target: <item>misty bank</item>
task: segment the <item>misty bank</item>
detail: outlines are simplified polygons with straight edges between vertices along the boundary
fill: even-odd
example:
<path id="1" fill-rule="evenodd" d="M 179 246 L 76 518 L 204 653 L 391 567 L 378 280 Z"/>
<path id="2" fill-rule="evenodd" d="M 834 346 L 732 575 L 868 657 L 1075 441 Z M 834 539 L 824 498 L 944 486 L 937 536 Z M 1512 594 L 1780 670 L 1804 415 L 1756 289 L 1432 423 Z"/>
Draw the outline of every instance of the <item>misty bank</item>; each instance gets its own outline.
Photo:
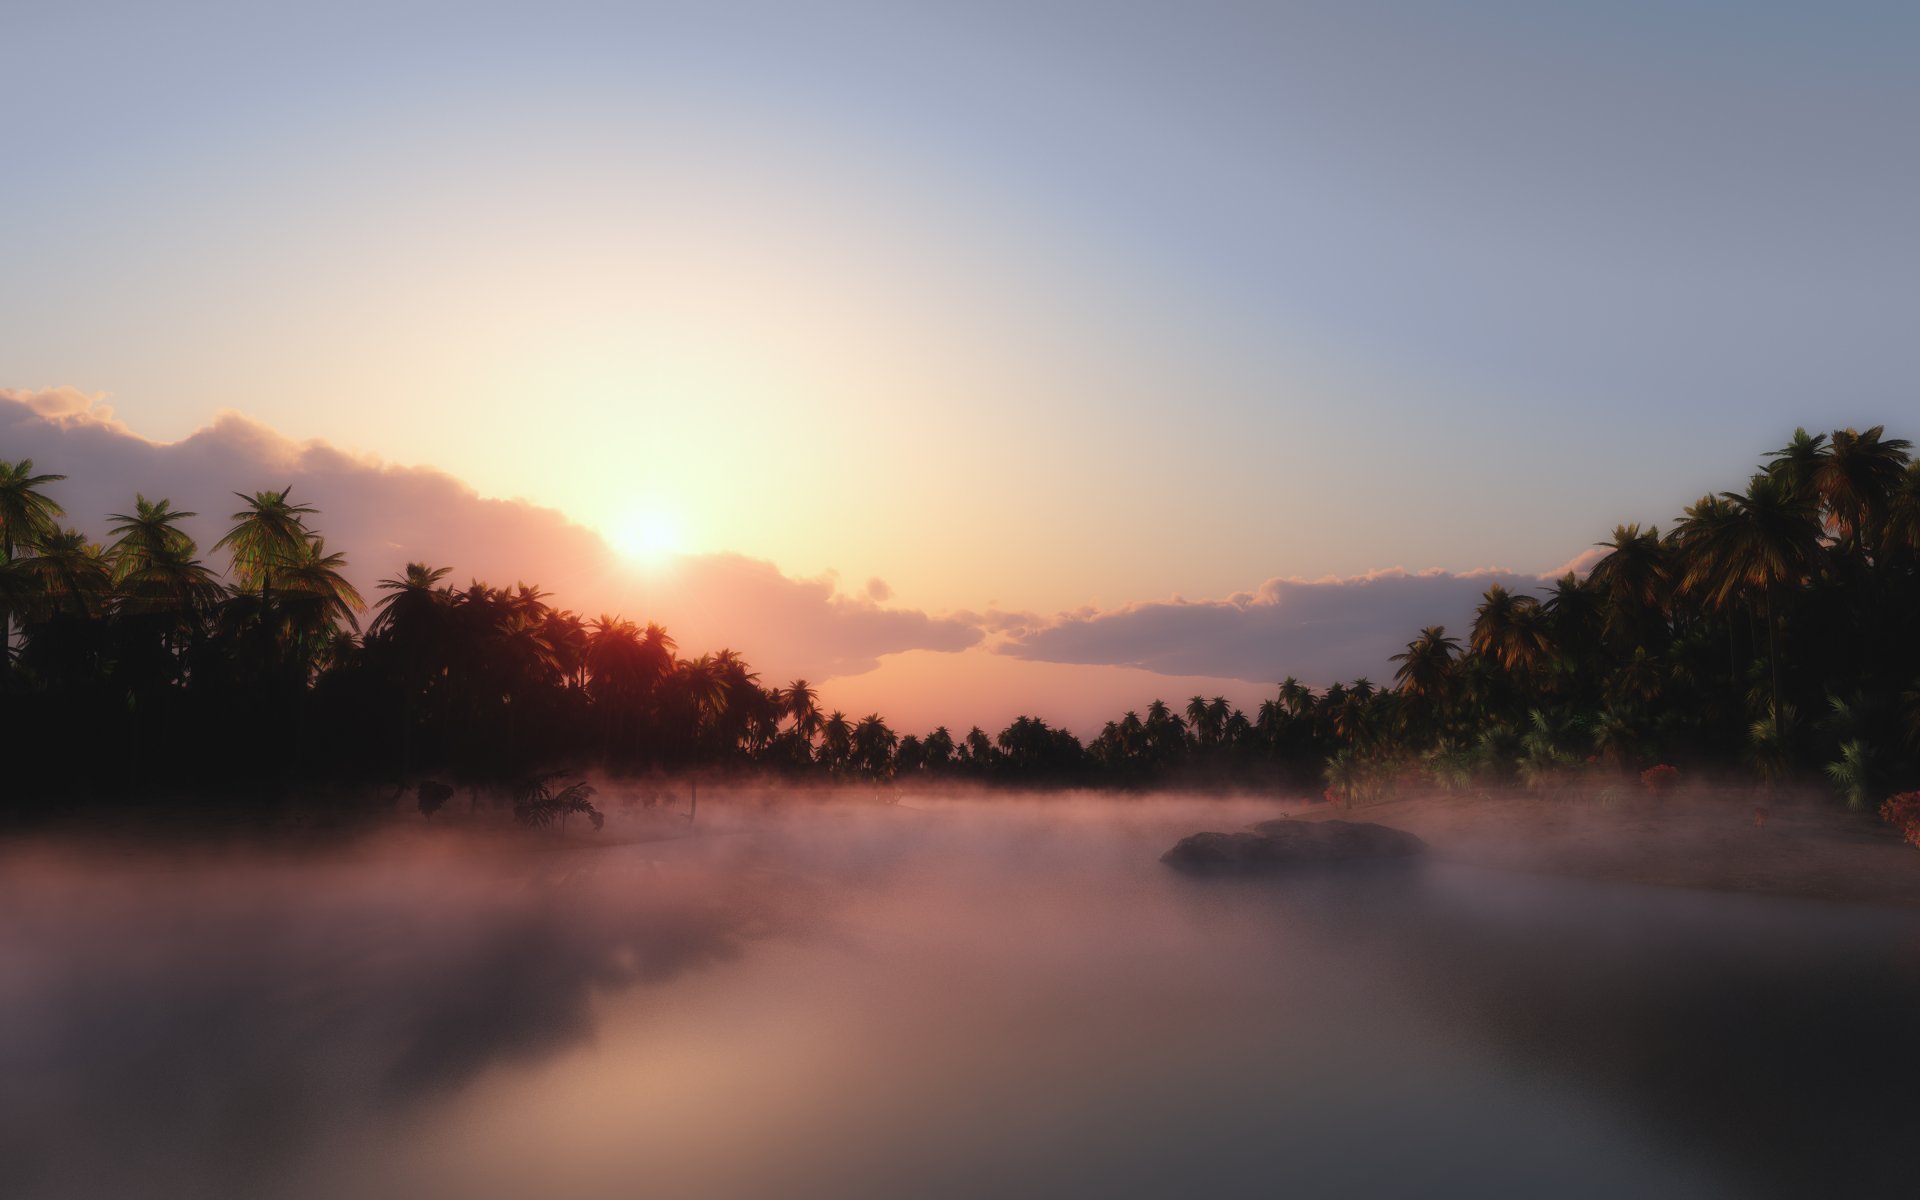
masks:
<path id="1" fill-rule="evenodd" d="M 1759 801 L 1749 789 L 1697 787 L 1666 794 L 1627 791 L 1611 797 L 1556 798 L 1513 788 L 1466 794 L 1427 793 L 1347 811 L 1319 803 L 1289 809 L 1290 816 L 1304 823 L 1353 818 L 1404 830 L 1429 844 L 1432 858 L 1453 863 L 1597 880 L 1834 901 L 1920 907 L 1920 852 L 1871 814 L 1845 811 L 1819 792 L 1784 793 Z"/>

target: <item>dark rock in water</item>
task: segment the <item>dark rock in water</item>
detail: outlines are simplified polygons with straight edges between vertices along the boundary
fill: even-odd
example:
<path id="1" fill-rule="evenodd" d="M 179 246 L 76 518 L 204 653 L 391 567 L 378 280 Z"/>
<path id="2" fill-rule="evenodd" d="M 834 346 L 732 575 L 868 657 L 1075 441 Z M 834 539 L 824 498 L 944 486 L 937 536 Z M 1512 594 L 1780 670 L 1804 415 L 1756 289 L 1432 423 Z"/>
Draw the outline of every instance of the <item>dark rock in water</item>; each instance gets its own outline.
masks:
<path id="1" fill-rule="evenodd" d="M 1372 823 L 1332 820 L 1312 822 L 1283 819 L 1263 822 L 1244 833 L 1201 832 L 1182 839 L 1161 860 L 1178 869 L 1197 874 L 1260 873 L 1302 865 L 1370 861 L 1403 861 L 1424 853 L 1426 844 L 1411 833 Z"/>

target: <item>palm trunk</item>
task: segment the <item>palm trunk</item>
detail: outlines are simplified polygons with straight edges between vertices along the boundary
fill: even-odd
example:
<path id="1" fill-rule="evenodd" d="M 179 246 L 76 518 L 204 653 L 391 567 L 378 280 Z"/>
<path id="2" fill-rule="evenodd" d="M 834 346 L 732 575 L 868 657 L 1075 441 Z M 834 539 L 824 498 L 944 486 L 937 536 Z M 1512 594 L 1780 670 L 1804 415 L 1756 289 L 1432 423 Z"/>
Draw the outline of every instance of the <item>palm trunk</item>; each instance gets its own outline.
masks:
<path id="1" fill-rule="evenodd" d="M 1777 748 L 1781 739 L 1781 717 L 1779 667 L 1777 651 L 1777 634 L 1771 597 L 1771 587 L 1765 590 L 1765 602 L 1769 641 L 1769 657 L 1770 663 L 1773 717 L 1773 730 Z"/>

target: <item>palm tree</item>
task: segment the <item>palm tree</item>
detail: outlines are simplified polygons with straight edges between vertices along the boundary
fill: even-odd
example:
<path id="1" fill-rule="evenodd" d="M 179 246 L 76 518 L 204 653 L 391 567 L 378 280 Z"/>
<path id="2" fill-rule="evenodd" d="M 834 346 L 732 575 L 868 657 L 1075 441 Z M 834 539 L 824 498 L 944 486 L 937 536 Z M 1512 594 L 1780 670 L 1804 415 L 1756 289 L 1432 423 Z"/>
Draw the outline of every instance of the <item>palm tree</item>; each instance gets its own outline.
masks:
<path id="1" fill-rule="evenodd" d="M 1489 587 L 1477 609 L 1470 639 L 1471 649 L 1512 674 L 1529 675 L 1538 670 L 1548 658 L 1548 641 L 1538 601 L 1531 597 L 1513 594 L 1499 583 Z"/>
<path id="2" fill-rule="evenodd" d="M 661 626 L 651 623 L 643 630 L 630 620 L 604 614 L 589 626 L 586 659 L 590 695 L 602 724 L 602 761 L 610 759 L 616 728 L 633 733 L 656 689 L 673 671 L 675 643 Z"/>
<path id="3" fill-rule="evenodd" d="M 688 740 L 688 749 L 714 727 L 718 719 L 727 712 L 730 695 L 722 666 L 713 655 L 703 655 L 697 658 L 678 662 L 666 680 L 670 699 L 676 702 L 682 722 L 681 730 Z"/>
<path id="4" fill-rule="evenodd" d="M 1886 518 L 1881 531 L 1883 553 L 1890 554 L 1896 552 L 1911 557 L 1920 554 L 1920 459 L 1909 463 L 1888 497 Z"/>
<path id="5" fill-rule="evenodd" d="M 1227 725 L 1231 717 L 1232 708 L 1223 696 L 1216 696 L 1207 703 L 1205 717 L 1206 730 L 1210 743 L 1217 745 L 1227 741 L 1228 737 Z"/>
<path id="6" fill-rule="evenodd" d="M 64 509 L 41 490 L 48 484 L 64 480 L 66 476 L 55 474 L 34 474 L 31 458 L 12 463 L 0 461 L 0 569 L 10 566 L 20 551 L 38 546 L 43 539 L 57 532 L 56 520 L 65 515 Z M 11 657 L 11 629 L 13 614 L 20 601 L 17 597 L 28 589 L 22 576 L 15 576 L 13 583 L 0 593 L 0 670 Z"/>
<path id="7" fill-rule="evenodd" d="M 1796 493 L 1788 483 L 1771 475 L 1754 475 L 1745 493 L 1721 493 L 1728 506 L 1727 521 L 1718 533 L 1718 544 L 1702 561 L 1702 583 L 1711 578 L 1712 586 L 1705 593 L 1715 607 L 1723 607 L 1734 595 L 1759 593 L 1764 603 L 1768 635 L 1773 716 L 1778 736 L 1781 698 L 1773 597 L 1779 586 L 1800 583 L 1815 571 L 1822 551 L 1814 502 Z"/>
<path id="8" fill-rule="evenodd" d="M 311 505 L 289 503 L 290 486 L 277 492 L 263 491 L 250 496 L 235 492 L 246 506 L 231 517 L 235 524 L 213 547 L 230 549 L 235 576 L 241 589 L 258 592 L 264 600 L 270 601 L 276 574 L 304 558 L 311 535 L 302 518 L 317 512 Z"/>
<path id="9" fill-rule="evenodd" d="M 837 773 L 844 769 L 851 753 L 853 728 L 843 712 L 835 710 L 826 719 L 821 728 L 821 740 L 820 757 L 832 772 Z"/>
<path id="10" fill-rule="evenodd" d="M 1772 461 L 1767 468 L 1767 473 L 1781 479 L 1794 495 L 1810 500 L 1818 499 L 1818 488 L 1816 478 L 1826 456 L 1827 434 L 1810 434 L 1802 427 L 1797 429 L 1786 447 L 1765 456 Z"/>
<path id="11" fill-rule="evenodd" d="M 589 642 L 587 627 L 579 615 L 571 611 L 550 609 L 542 617 L 544 640 L 551 647 L 565 687 L 576 690 L 585 690 L 585 671 Z"/>
<path id="12" fill-rule="evenodd" d="M 810 745 L 819 731 L 821 718 L 817 705 L 817 691 L 804 679 L 794 679 L 787 687 L 778 692 L 778 698 L 783 710 L 793 723 L 792 729 Z"/>
<path id="13" fill-rule="evenodd" d="M 446 609 L 448 597 L 440 582 L 451 572 L 447 567 L 432 568 L 422 563 L 409 562 L 400 578 L 379 580 L 378 589 L 391 593 L 375 604 L 375 615 L 367 630 L 368 637 L 394 636 L 404 638 L 426 635 Z"/>
<path id="14" fill-rule="evenodd" d="M 1886 517 L 1889 502 L 1901 483 L 1912 444 L 1904 439 L 1883 439 L 1884 426 L 1875 426 L 1862 433 L 1849 428 L 1836 432 L 1812 479 L 1826 508 L 1826 523 L 1842 543 L 1857 545 L 1870 559 L 1877 559 L 1880 526 Z"/>
<path id="15" fill-rule="evenodd" d="M 765 730 L 777 720 L 766 692 L 759 687 L 759 674 L 751 671 L 739 652 L 724 648 L 712 654 L 712 668 L 724 694 L 722 706 L 716 716 L 716 727 L 722 746 L 729 751 L 743 748 L 750 752 L 757 751 L 763 743 Z"/>
<path id="16" fill-rule="evenodd" d="M 1334 735 L 1350 746 L 1357 746 L 1368 741 L 1373 730 L 1372 714 L 1370 705 L 1371 693 L 1370 689 L 1365 691 L 1358 688 L 1344 689 L 1332 710 L 1331 717 Z"/>
<path id="17" fill-rule="evenodd" d="M 930 769 L 941 770 L 948 766 L 953 756 L 955 747 L 954 740 L 946 727 L 942 725 L 937 727 L 922 740 L 922 758 Z"/>
<path id="18" fill-rule="evenodd" d="M 1594 667 L 1598 660 L 1605 620 L 1605 601 L 1600 589 L 1570 571 L 1556 580 L 1546 593 L 1542 606 L 1550 639 L 1561 657 L 1561 668 L 1583 678 L 1596 674 Z"/>
<path id="19" fill-rule="evenodd" d="M 18 550 L 36 545 L 40 539 L 56 531 L 55 519 L 65 515 L 64 510 L 41 490 L 48 484 L 65 480 L 67 476 L 56 474 L 33 474 L 32 459 L 22 459 L 15 463 L 0 462 L 0 557 L 10 562 Z"/>
<path id="20" fill-rule="evenodd" d="M 135 514 L 110 514 L 111 530 L 118 536 L 109 549 L 114 563 L 114 575 L 116 583 L 161 558 L 190 556 L 195 548 L 192 538 L 176 526 L 179 521 L 194 517 L 197 513 L 173 510 L 168 499 L 151 502 L 137 492 Z"/>
<path id="21" fill-rule="evenodd" d="M 1604 626 L 1608 634 L 1629 642 L 1639 642 L 1665 609 L 1669 587 L 1669 570 L 1666 553 L 1657 528 L 1651 525 L 1644 530 L 1636 523 L 1617 526 L 1610 541 L 1596 544 L 1610 551 L 1593 566 L 1587 580 L 1606 596 Z"/>
<path id="22" fill-rule="evenodd" d="M 177 523 L 198 514 L 173 509 L 166 498 L 153 503 L 137 493 L 135 514 L 111 514 L 112 529 L 118 536 L 108 550 L 117 597 L 116 612 L 132 616 L 153 617 L 167 622 L 160 637 L 170 652 L 177 634 L 200 626 L 200 617 L 214 606 L 224 592 L 211 571 L 195 558 L 196 543 Z"/>
<path id="23" fill-rule="evenodd" d="M 1150 753 L 1157 762 L 1165 762 L 1177 756 L 1185 747 L 1187 730 L 1185 724 L 1163 700 L 1157 698 L 1149 704 L 1145 728 Z"/>
<path id="24" fill-rule="evenodd" d="M 876 713 L 863 718 L 853 729 L 850 740 L 853 758 L 857 766 L 873 780 L 885 779 L 890 773 L 891 758 L 900 740 L 886 725 L 880 716 Z"/>
<path id="25" fill-rule="evenodd" d="M 1443 626 L 1427 626 L 1407 647 L 1405 652 L 1391 656 L 1390 661 L 1402 663 L 1395 673 L 1395 681 L 1402 693 L 1440 704 L 1444 703 L 1451 679 L 1451 671 L 1459 650 L 1458 640 L 1447 635 Z"/>
<path id="26" fill-rule="evenodd" d="M 62 615 L 86 621 L 101 614 L 111 589 L 111 571 L 102 547 L 87 541 L 78 531 L 63 529 L 41 536 L 35 556 L 24 561 L 27 572 L 39 582 L 30 615 L 42 621 Z"/>
<path id="27" fill-rule="evenodd" d="M 1222 739 L 1226 745 L 1237 749 L 1245 746 L 1250 739 L 1253 731 L 1253 724 L 1239 708 L 1233 708 L 1222 725 L 1223 732 Z"/>
<path id="28" fill-rule="evenodd" d="M 330 636 L 336 625 L 342 622 L 358 630 L 357 612 L 366 608 L 363 598 L 342 573 L 347 564 L 344 553 L 327 553 L 323 537 L 310 536 L 277 566 L 279 591 L 295 633 L 312 638 Z"/>

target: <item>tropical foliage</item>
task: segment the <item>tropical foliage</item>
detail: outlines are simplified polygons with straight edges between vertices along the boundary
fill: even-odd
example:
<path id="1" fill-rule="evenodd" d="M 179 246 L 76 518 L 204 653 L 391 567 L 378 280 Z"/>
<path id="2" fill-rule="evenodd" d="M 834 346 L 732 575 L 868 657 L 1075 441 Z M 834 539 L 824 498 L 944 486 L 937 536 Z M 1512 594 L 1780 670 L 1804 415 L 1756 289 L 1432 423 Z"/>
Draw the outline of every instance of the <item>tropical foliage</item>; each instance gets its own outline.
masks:
<path id="1" fill-rule="evenodd" d="M 370 611 L 314 524 L 322 515 L 284 489 L 245 494 L 213 551 L 226 553 L 224 570 L 205 561 L 169 501 L 141 496 L 110 518 L 105 545 L 65 526 L 55 491 L 63 476 L 0 461 L 0 734 L 11 797 L 285 794 L 302 782 L 405 783 L 435 777 L 513 797 L 532 825 L 590 810 L 585 794 L 553 772 L 591 767 L 610 774 L 741 768 L 879 785 L 940 776 L 1034 784 L 1283 786 L 1361 804 L 1409 779 L 1451 790 L 1508 780 L 1548 791 L 1577 776 L 1685 773 L 1828 780 L 1850 804 L 1867 809 L 1920 771 L 1920 470 L 1907 443 L 1878 428 L 1795 435 L 1738 490 L 1704 494 L 1667 527 L 1619 525 L 1590 570 L 1527 592 L 1490 586 L 1466 630 L 1427 626 L 1393 657 L 1389 687 L 1364 678 L 1313 688 L 1290 677 L 1250 715 L 1219 696 L 1151 703 L 1108 722 L 1088 744 L 1035 716 L 1021 716 L 994 736 L 979 727 L 901 735 L 880 716 L 831 711 L 806 679 L 769 685 L 732 649 L 688 656 L 661 625 L 562 609 L 535 585 L 456 584 L 449 567 L 412 562 L 378 584 Z M 421 791 L 422 812 L 438 811 L 447 795 Z"/>

